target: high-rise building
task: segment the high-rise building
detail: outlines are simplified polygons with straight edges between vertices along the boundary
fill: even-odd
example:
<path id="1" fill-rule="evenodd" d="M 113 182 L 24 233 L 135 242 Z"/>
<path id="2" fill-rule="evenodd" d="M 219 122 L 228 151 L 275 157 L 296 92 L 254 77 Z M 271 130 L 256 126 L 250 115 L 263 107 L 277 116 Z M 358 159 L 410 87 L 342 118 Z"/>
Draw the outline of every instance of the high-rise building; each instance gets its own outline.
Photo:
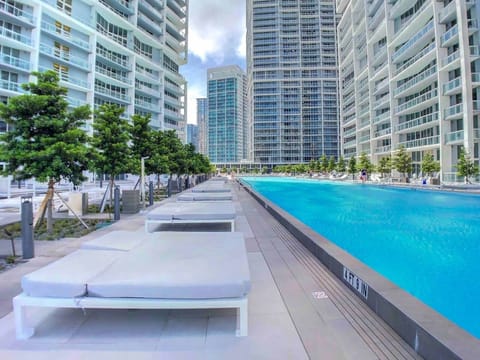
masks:
<path id="1" fill-rule="evenodd" d="M 147 0 L 141 1 L 119 0 L 9 0 L 0 2 L 0 69 L 1 73 L 0 98 L 5 102 L 7 98 L 23 93 L 20 84 L 34 80 L 31 71 L 53 70 L 58 73 L 61 85 L 68 89 L 67 100 L 71 106 L 89 104 L 93 110 L 103 103 L 114 103 L 125 109 L 124 116 L 129 119 L 132 114 L 151 114 L 151 126 L 156 129 L 174 129 L 184 139 L 186 123 L 184 112 L 185 81 L 179 72 L 179 67 L 187 62 L 187 14 L 188 0 Z"/>
<path id="2" fill-rule="evenodd" d="M 226 66 L 208 69 L 207 74 L 208 107 L 207 128 L 208 156 L 212 163 L 237 163 L 247 158 L 247 140 L 246 138 L 247 126 L 246 95 L 246 76 L 243 70 L 237 65 Z"/>
<path id="3" fill-rule="evenodd" d="M 337 65 L 336 52 L 336 27 L 335 0 L 320 1 L 316 0 L 247 0 L 247 66 L 250 115 L 252 119 L 252 145 L 254 161 L 270 165 L 281 164 L 305 163 L 323 156 L 337 156 L 339 149 L 339 129 Z"/>
<path id="4" fill-rule="evenodd" d="M 342 14 L 338 25 L 341 107 L 341 123 L 342 153 L 348 158 L 364 153 L 369 155 L 374 163 L 378 163 L 382 157 L 391 157 L 401 145 L 405 148 L 413 160 L 413 174 L 421 175 L 421 162 L 426 154 L 431 154 L 441 164 L 441 181 L 456 181 L 456 164 L 461 150 L 465 149 L 478 164 L 479 157 L 480 128 L 478 118 L 480 110 L 480 95 L 479 8 L 478 1 L 460 0 L 452 1 L 422 0 L 372 1 L 340 0 L 337 4 L 337 11 Z"/>
<path id="5" fill-rule="evenodd" d="M 199 144 L 198 139 L 198 126 L 194 124 L 187 124 L 187 143 L 190 144 L 194 145 L 195 148 L 198 153 Z"/>
<path id="6" fill-rule="evenodd" d="M 208 112 L 207 114 L 208 106 L 208 98 L 197 98 L 197 117 L 196 117 L 198 129 L 198 152 L 204 155 L 208 155 L 207 128 L 207 120 Z"/>

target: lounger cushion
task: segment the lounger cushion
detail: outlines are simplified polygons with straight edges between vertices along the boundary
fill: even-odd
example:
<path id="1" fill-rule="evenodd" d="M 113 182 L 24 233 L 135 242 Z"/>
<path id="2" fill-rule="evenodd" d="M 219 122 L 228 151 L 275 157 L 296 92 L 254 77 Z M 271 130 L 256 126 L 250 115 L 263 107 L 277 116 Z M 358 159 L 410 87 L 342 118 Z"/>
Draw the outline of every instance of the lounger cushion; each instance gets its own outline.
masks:
<path id="1" fill-rule="evenodd" d="M 191 193 L 186 193 L 182 194 L 177 197 L 177 201 L 211 201 L 228 200 L 232 200 L 232 195 L 229 193 L 193 193 L 189 192 Z"/>
<path id="2" fill-rule="evenodd" d="M 128 251 L 138 246 L 150 236 L 143 231 L 139 232 L 127 231 L 123 230 L 121 231 L 116 231 L 107 233 L 104 235 L 84 243 L 81 246 L 82 249 L 100 250 L 107 250 Z"/>
<path id="3" fill-rule="evenodd" d="M 147 220 L 193 220 L 191 221 L 200 220 L 223 220 L 234 219 L 236 214 L 234 206 L 231 202 L 211 203 L 183 202 L 171 202 L 160 206 L 147 214 Z"/>
<path id="4" fill-rule="evenodd" d="M 213 187 L 207 186 L 209 187 L 202 187 L 194 188 L 190 191 L 192 192 L 197 193 L 231 193 L 231 189 Z"/>
<path id="5" fill-rule="evenodd" d="M 79 249 L 52 263 L 44 267 L 22 277 L 21 283 L 24 293 L 30 296 L 66 298 L 84 296 L 87 292 L 87 285 L 88 281 L 113 263 L 113 261 L 124 254 L 124 252 L 99 250 L 89 250 Z"/>
<path id="6" fill-rule="evenodd" d="M 99 297 L 113 297 L 185 299 L 233 298 L 245 296 L 250 288 L 250 279 L 243 235 L 239 233 L 201 233 L 164 232 L 155 234 L 157 241 L 148 241 L 130 251 L 127 256 L 113 263 L 100 274 L 88 282 L 88 295 Z"/>

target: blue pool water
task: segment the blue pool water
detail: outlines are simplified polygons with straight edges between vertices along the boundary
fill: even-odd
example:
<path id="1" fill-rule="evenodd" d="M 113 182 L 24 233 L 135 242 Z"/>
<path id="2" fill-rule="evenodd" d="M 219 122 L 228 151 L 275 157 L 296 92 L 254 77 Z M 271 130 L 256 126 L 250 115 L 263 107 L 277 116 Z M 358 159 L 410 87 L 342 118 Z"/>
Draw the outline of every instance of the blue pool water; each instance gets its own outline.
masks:
<path id="1" fill-rule="evenodd" d="M 374 186 L 339 182 L 316 181 L 293 179 L 251 177 L 242 179 L 258 192 L 310 227 L 449 319 L 480 339 L 480 195 Z"/>

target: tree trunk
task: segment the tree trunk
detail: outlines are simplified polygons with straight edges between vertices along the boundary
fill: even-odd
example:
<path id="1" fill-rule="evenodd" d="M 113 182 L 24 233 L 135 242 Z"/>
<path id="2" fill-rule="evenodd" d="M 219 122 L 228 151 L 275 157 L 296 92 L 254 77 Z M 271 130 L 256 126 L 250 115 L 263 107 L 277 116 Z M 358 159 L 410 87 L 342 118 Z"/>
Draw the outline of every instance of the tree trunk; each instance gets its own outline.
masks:
<path id="1" fill-rule="evenodd" d="M 53 205 L 54 185 L 55 183 L 53 179 L 50 179 L 48 183 L 48 187 L 47 196 L 49 197 L 47 205 L 47 231 L 50 235 L 53 231 Z"/>
<path id="2" fill-rule="evenodd" d="M 113 208 L 113 194 L 114 180 L 114 176 L 112 175 L 110 175 L 110 190 L 109 188 L 110 194 L 110 213 Z"/>

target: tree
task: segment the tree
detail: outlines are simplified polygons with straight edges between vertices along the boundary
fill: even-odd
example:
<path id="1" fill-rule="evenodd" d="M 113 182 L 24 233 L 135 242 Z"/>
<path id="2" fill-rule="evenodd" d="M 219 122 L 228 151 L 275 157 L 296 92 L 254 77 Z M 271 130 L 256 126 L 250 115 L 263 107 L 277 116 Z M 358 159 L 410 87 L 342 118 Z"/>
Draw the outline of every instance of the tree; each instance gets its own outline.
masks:
<path id="1" fill-rule="evenodd" d="M 151 132 L 151 140 L 152 152 L 146 164 L 146 169 L 147 167 L 149 173 L 155 174 L 157 177 L 157 188 L 160 188 L 160 174 L 169 174 L 170 170 L 168 165 L 169 163 L 169 159 L 168 157 L 169 151 L 165 140 L 166 136 L 164 132 L 160 130 L 156 130 Z"/>
<path id="2" fill-rule="evenodd" d="M 478 175 L 479 171 L 479 167 L 475 164 L 473 160 L 471 160 L 469 154 L 467 153 L 462 149 L 458 160 L 456 168 L 457 168 L 457 173 L 459 176 L 463 176 L 465 180 L 466 185 L 467 184 L 471 183 L 469 179 L 470 177 Z"/>
<path id="3" fill-rule="evenodd" d="M 323 154 L 320 159 L 320 169 L 324 174 L 327 171 L 328 167 L 328 160 L 325 154 Z"/>
<path id="4" fill-rule="evenodd" d="M 348 164 L 348 173 L 352 175 L 352 179 L 354 179 L 354 174 L 355 174 L 357 169 L 356 162 L 356 158 L 352 156 L 349 161 Z"/>
<path id="5" fill-rule="evenodd" d="M 95 153 L 93 160 L 93 168 L 101 173 L 109 175 L 110 193 L 110 205 L 112 206 L 113 191 L 114 181 L 115 177 L 130 170 L 131 152 L 128 144 L 131 132 L 129 122 L 125 119 L 121 118 L 124 109 L 117 105 L 111 104 L 102 104 L 99 109 L 95 111 L 95 119 L 93 124 L 94 134 L 91 143 Z"/>
<path id="6" fill-rule="evenodd" d="M 37 77 L 37 82 L 22 85 L 23 89 L 31 93 L 10 98 L 7 105 L 0 104 L 0 117 L 10 124 L 10 131 L 0 137 L 0 159 L 6 163 L 5 173 L 14 175 L 19 180 L 34 178 L 43 182 L 48 182 L 48 190 L 40 208 L 40 217 L 42 219 L 47 209 L 47 230 L 52 231 L 52 199 L 55 192 L 54 187 L 56 183 L 63 179 L 67 180 L 77 185 L 84 180 L 83 171 L 88 168 L 89 156 L 89 151 L 87 146 L 88 136 L 82 128 L 87 120 L 91 115 L 91 111 L 87 105 L 68 111 L 68 103 L 65 98 L 67 92 L 66 88 L 59 86 L 57 73 L 53 71 L 47 71 L 43 73 L 36 72 L 32 74 Z"/>
<path id="7" fill-rule="evenodd" d="M 337 166 L 336 168 L 339 173 L 344 173 L 346 170 L 346 166 L 345 161 L 343 157 L 344 156 L 340 156 L 339 160 L 338 161 Z"/>
<path id="8" fill-rule="evenodd" d="M 331 156 L 328 163 L 327 169 L 329 173 L 330 173 L 335 170 L 336 166 L 335 158 L 332 156 Z"/>
<path id="9" fill-rule="evenodd" d="M 131 172 L 134 174 L 140 175 L 141 171 L 141 158 L 150 158 L 145 161 L 145 166 L 147 173 L 150 173 L 151 167 L 150 160 L 153 154 L 152 147 L 152 140 L 153 132 L 149 124 L 150 122 L 150 115 L 143 116 L 136 114 L 132 116 L 132 126 L 130 127 L 131 153 Z"/>
<path id="10" fill-rule="evenodd" d="M 360 155 L 359 160 L 357 166 L 357 170 L 364 170 L 368 173 L 366 174 L 370 174 L 373 172 L 374 168 L 374 167 L 369 158 L 365 152 L 362 152 Z"/>
<path id="11" fill-rule="evenodd" d="M 385 177 L 386 174 L 391 172 L 392 166 L 391 162 L 391 158 L 388 156 L 386 157 L 382 157 L 380 160 L 377 168 L 378 170 L 382 175 L 382 177 Z"/>
<path id="12" fill-rule="evenodd" d="M 429 153 L 428 153 L 423 156 L 422 163 L 421 162 L 422 173 L 425 174 L 429 176 L 433 176 L 433 173 L 436 172 L 440 171 L 440 163 L 437 161 L 435 161 L 433 155 Z"/>
<path id="13" fill-rule="evenodd" d="M 412 161 L 411 157 L 408 155 L 403 145 L 401 145 L 398 149 L 393 158 L 392 162 L 393 168 L 394 168 L 399 172 L 401 173 L 404 178 L 405 178 L 407 173 L 411 172 Z"/>

